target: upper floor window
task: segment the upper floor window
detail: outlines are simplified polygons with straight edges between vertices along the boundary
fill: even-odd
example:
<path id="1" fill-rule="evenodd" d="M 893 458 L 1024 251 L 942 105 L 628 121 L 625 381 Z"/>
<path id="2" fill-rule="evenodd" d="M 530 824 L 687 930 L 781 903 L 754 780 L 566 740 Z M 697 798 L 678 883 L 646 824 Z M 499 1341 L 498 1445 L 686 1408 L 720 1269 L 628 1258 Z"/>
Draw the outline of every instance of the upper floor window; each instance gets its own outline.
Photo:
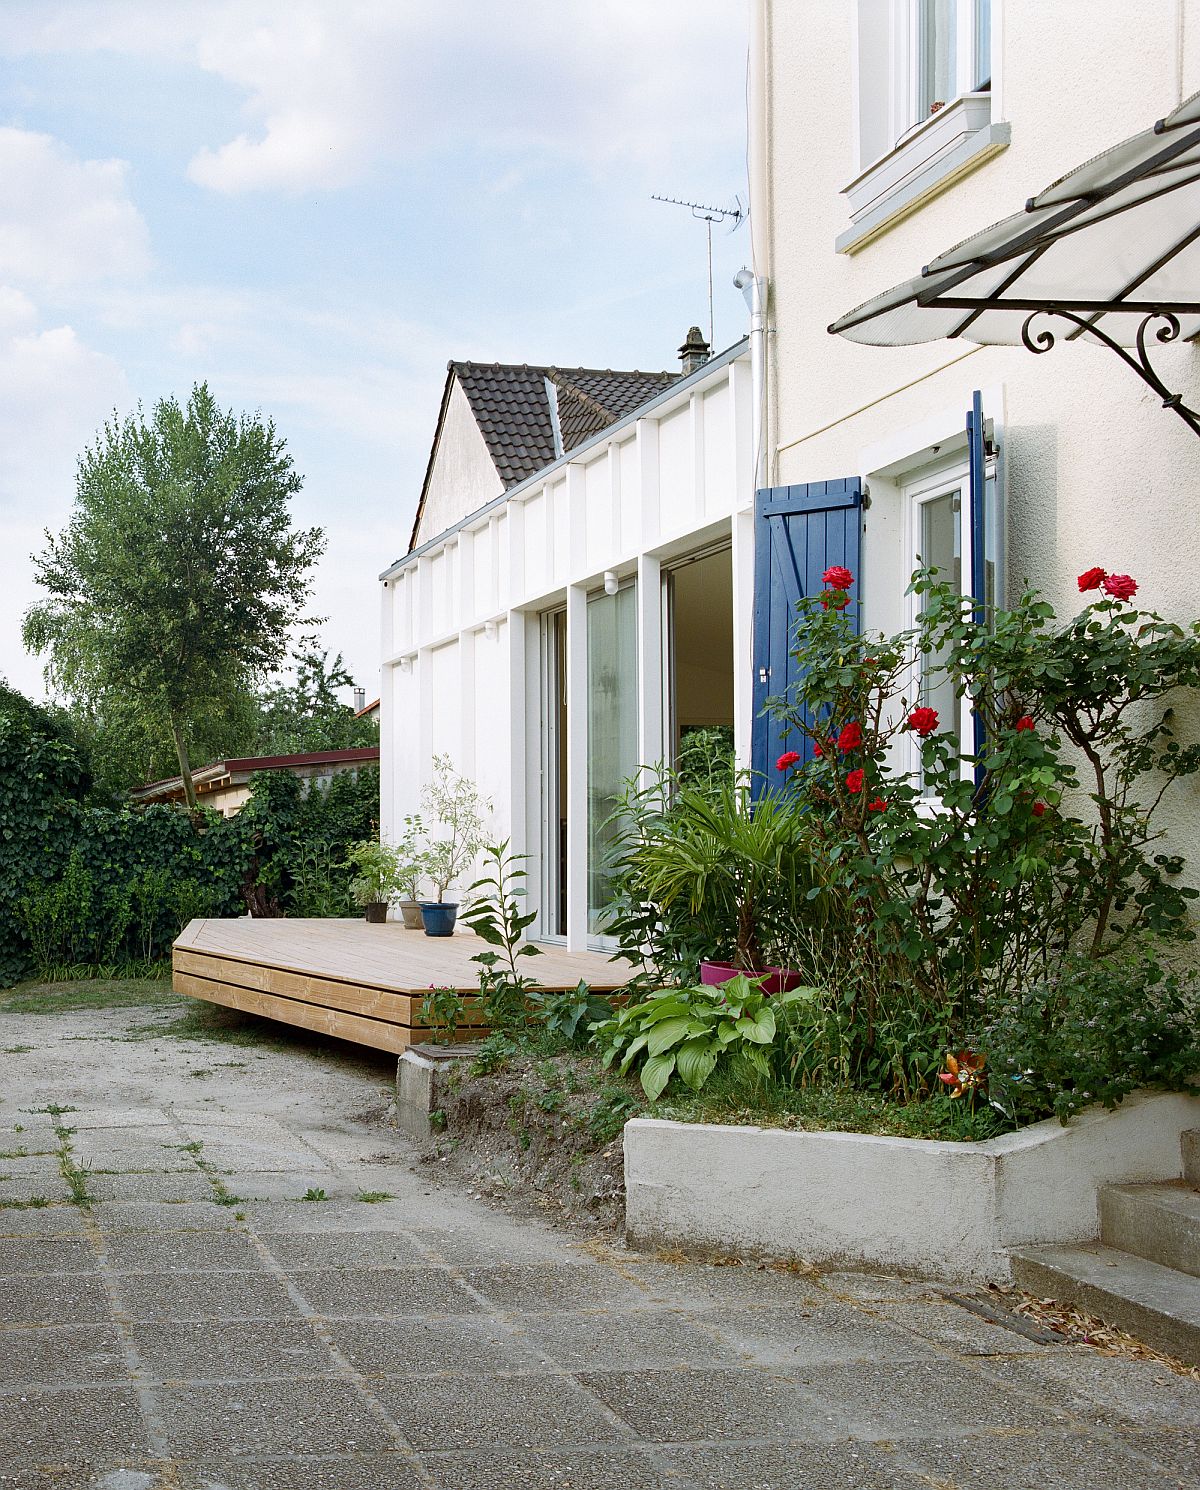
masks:
<path id="1" fill-rule="evenodd" d="M 845 188 L 853 225 L 837 239 L 839 251 L 856 248 L 1008 143 L 1008 127 L 992 120 L 993 11 L 1003 0 L 857 0 L 857 40 L 856 97 L 859 175 Z"/>

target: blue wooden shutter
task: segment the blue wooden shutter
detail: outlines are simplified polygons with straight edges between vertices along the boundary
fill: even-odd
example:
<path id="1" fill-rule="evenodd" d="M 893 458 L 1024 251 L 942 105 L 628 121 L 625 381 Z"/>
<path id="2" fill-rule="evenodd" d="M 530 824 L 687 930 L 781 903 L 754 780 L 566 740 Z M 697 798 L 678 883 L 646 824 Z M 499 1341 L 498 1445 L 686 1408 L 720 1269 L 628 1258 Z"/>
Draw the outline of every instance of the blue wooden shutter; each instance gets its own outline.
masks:
<path id="1" fill-rule="evenodd" d="M 775 761 L 784 750 L 797 749 L 805 760 L 812 758 L 809 743 L 788 734 L 782 722 L 763 714 L 766 698 L 782 694 L 802 675 L 793 653 L 797 601 L 823 591 L 822 573 L 831 565 L 843 565 L 855 573 L 852 612 L 857 624 L 861 599 L 860 544 L 862 496 L 859 477 L 763 489 L 756 493 L 755 524 L 755 591 L 753 657 L 754 669 L 751 763 L 759 789 L 777 779 Z"/>

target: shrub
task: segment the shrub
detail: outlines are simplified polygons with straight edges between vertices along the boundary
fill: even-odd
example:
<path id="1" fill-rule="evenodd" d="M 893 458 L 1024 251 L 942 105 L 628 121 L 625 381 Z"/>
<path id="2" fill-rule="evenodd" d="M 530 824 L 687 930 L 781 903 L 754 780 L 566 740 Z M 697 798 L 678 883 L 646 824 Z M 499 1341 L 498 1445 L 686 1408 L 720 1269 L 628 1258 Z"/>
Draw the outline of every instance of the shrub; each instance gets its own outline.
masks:
<path id="1" fill-rule="evenodd" d="M 622 1076 L 638 1065 L 641 1084 L 650 1100 L 657 1100 L 675 1073 L 692 1091 L 699 1091 L 718 1067 L 735 1070 L 747 1066 L 765 1078 L 772 1075 L 770 1055 L 778 1030 L 777 1013 L 814 997 L 813 989 L 799 988 L 768 998 L 757 981 L 739 975 L 719 987 L 702 986 L 662 992 L 618 1010 L 610 1019 L 592 1025 L 594 1042 L 603 1047 L 603 1063 L 606 1067 L 619 1060 L 618 1069 Z"/>
<path id="2" fill-rule="evenodd" d="M 1032 1121 L 1054 1114 L 1063 1120 L 1095 1102 L 1111 1109 L 1139 1086 L 1185 1091 L 1200 1073 L 1200 994 L 1195 986 L 1164 970 L 1144 948 L 1137 953 L 1101 959 L 1073 956 L 1054 974 L 1035 983 L 1005 1007 L 983 1030 L 979 1043 L 987 1053 L 990 1074 L 989 1096 L 1014 1121 Z"/>

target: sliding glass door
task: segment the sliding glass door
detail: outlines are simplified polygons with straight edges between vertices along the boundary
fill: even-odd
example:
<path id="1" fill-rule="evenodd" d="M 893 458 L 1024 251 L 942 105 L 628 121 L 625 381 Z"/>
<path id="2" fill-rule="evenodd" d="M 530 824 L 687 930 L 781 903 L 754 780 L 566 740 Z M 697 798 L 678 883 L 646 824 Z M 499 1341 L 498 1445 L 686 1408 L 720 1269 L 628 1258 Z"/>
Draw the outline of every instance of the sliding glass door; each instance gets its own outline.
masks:
<path id="1" fill-rule="evenodd" d="M 627 781 L 638 770 L 638 713 L 636 591 L 631 583 L 613 594 L 601 593 L 590 598 L 587 605 L 587 838 L 588 930 L 591 935 L 603 934 L 605 912 L 611 898 L 611 877 L 606 860 L 615 833 L 611 820 Z"/>

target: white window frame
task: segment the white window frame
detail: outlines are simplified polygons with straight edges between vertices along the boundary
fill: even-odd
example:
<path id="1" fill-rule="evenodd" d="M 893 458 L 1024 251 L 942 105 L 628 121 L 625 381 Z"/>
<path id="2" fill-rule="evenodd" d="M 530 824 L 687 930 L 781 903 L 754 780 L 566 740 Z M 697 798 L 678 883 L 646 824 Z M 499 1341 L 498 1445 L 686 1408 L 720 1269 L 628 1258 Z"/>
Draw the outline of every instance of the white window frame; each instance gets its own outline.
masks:
<path id="1" fill-rule="evenodd" d="M 933 470 L 927 470 L 902 486 L 901 491 L 906 517 L 909 573 L 916 569 L 919 557 L 922 506 L 957 489 L 960 497 L 959 522 L 961 583 L 969 589 L 972 570 L 972 542 L 971 523 L 966 520 L 969 512 L 969 464 L 964 456 Z M 960 739 L 965 745 L 972 740 L 973 714 L 970 698 L 965 694 L 958 702 Z M 910 731 L 908 735 L 908 771 L 920 783 L 922 770 L 921 740 Z M 913 594 L 908 597 L 908 627 L 915 628 L 923 597 Z M 921 659 L 914 654 L 912 661 L 914 688 L 919 691 L 921 676 Z M 960 773 L 964 780 L 973 779 L 973 769 L 965 759 L 965 751 Z M 932 811 L 937 805 L 927 800 L 924 805 Z"/>
<path id="2" fill-rule="evenodd" d="M 893 43 L 892 128 L 893 148 L 899 148 L 907 136 L 937 114 L 920 114 L 922 54 L 921 13 L 923 0 L 894 0 Z M 956 10 L 955 33 L 955 87 L 952 97 L 942 100 L 944 112 L 965 96 L 975 94 L 975 71 L 977 0 L 954 0 Z"/>
<path id="3" fill-rule="evenodd" d="M 864 77 L 862 45 L 864 18 L 859 17 L 856 39 L 854 120 L 859 144 L 859 173 L 842 191 L 849 204 L 851 225 L 836 237 L 835 248 L 844 254 L 856 251 L 1007 146 L 1012 133 L 1002 114 L 998 66 L 1003 0 L 992 0 L 990 30 L 990 87 L 984 91 L 975 90 L 976 0 L 952 0 L 956 7 L 956 70 L 954 95 L 935 114 L 921 115 L 921 0 L 886 0 L 888 59 L 885 68 L 874 63 L 869 79 Z M 864 89 L 877 89 L 885 128 L 872 132 L 888 142 L 882 153 L 862 159 Z M 877 31 L 880 24 L 877 12 L 872 23 Z"/>

